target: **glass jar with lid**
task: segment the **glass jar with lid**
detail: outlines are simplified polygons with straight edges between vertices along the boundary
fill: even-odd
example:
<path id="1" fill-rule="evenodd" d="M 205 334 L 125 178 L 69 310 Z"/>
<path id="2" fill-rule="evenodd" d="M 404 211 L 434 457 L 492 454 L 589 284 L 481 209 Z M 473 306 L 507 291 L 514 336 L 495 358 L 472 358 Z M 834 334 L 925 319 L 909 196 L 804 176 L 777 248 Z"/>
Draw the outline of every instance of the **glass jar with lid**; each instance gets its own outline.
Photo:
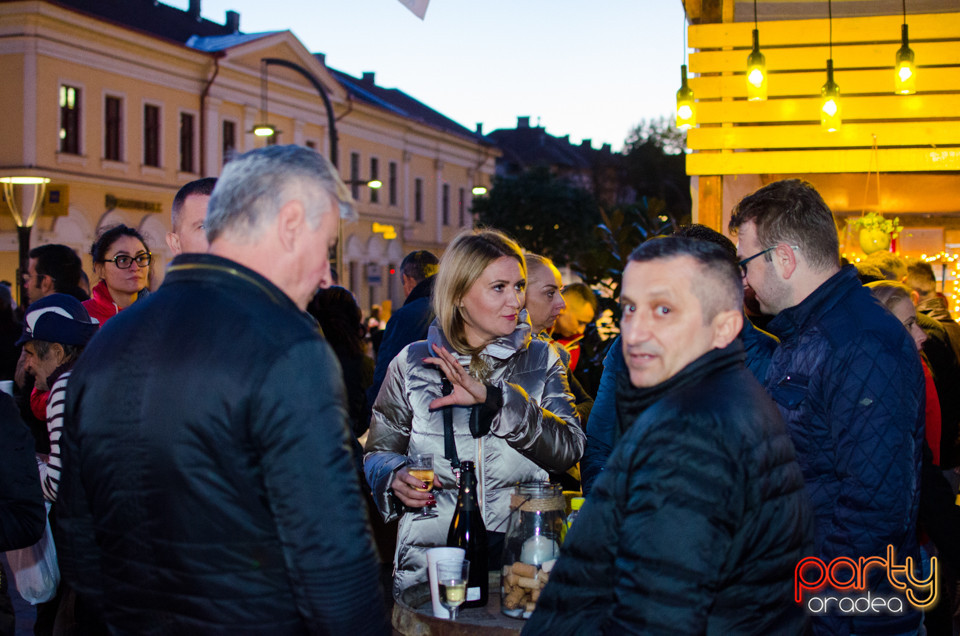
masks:
<path id="1" fill-rule="evenodd" d="M 505 615 L 517 618 L 530 618 L 542 589 L 546 583 L 558 556 L 565 522 L 565 501 L 560 484 L 542 483 L 525 483 L 517 486 L 511 498 L 511 511 L 504 540 L 501 583 L 501 610 Z"/>

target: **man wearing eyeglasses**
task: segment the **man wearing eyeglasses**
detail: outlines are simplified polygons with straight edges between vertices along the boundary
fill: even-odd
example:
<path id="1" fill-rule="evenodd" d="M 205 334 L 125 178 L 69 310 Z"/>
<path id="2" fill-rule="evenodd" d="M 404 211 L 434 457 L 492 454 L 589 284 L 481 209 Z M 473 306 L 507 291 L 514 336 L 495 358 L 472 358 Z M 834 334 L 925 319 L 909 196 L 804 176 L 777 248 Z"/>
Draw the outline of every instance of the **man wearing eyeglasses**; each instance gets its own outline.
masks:
<path id="1" fill-rule="evenodd" d="M 771 183 L 743 199 L 734 210 L 729 228 L 739 236 L 738 250 L 744 285 L 752 288 L 763 311 L 774 316 L 766 328 L 781 340 L 772 357 L 764 386 L 776 402 L 794 442 L 816 517 L 814 556 L 828 562 L 840 557 L 856 560 L 887 555 L 887 546 L 893 546 L 899 564 L 908 556 L 920 561 L 916 535 L 924 414 L 924 379 L 915 346 L 901 324 L 863 289 L 852 264 L 840 268 L 838 238 L 834 216 L 812 185 L 796 179 Z M 835 613 L 814 616 L 814 634 L 916 634 L 923 616 L 904 601 L 904 613 L 855 616 Z M 869 593 L 886 597 L 897 593 L 879 572 L 870 580 Z"/>
<path id="2" fill-rule="evenodd" d="M 352 448 L 341 368 L 306 307 L 318 288 L 332 284 L 328 255 L 337 238 L 339 219 L 355 219 L 349 192 L 330 163 L 311 149 L 297 146 L 267 146 L 233 159 L 225 168 L 212 195 L 206 219 L 209 252 L 182 254 L 173 260 L 159 289 L 110 320 L 75 367 L 65 410 L 58 547 L 62 574 L 80 596 L 99 608 L 111 633 L 136 634 L 386 634 L 389 630 L 378 578 L 378 569 Z"/>

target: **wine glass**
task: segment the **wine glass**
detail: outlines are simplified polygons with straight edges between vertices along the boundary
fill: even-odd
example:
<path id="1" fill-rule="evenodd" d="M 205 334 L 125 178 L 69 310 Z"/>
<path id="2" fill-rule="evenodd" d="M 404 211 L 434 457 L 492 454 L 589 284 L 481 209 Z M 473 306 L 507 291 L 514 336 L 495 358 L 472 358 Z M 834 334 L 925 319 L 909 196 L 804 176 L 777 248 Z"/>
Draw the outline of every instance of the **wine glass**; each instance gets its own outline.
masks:
<path id="1" fill-rule="evenodd" d="M 433 462 L 433 454 L 416 454 L 409 456 L 407 467 L 409 474 L 427 485 L 425 488 L 415 488 L 421 492 L 427 492 L 432 490 L 435 476 Z M 420 514 L 416 515 L 413 519 L 418 520 L 434 518 L 438 516 L 430 510 L 430 507 L 425 505 L 421 509 Z"/>
<path id="2" fill-rule="evenodd" d="M 451 619 L 456 621 L 460 605 L 466 600 L 466 589 L 469 576 L 469 560 L 441 560 L 436 563 L 439 599 L 444 608 L 449 611 Z"/>

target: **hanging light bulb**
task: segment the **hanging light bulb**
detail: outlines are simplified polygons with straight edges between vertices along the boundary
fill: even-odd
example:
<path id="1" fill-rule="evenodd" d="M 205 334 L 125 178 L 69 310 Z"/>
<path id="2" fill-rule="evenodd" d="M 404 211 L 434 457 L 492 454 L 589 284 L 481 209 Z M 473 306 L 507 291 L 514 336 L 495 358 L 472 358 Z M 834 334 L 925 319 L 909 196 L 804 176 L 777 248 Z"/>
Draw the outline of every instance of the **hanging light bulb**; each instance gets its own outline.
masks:
<path id="1" fill-rule="evenodd" d="M 753 29 L 753 50 L 749 55 L 747 61 L 747 95 L 749 101 L 761 101 L 767 99 L 767 75 L 765 61 L 765 56 L 759 51 L 759 33 L 757 29 Z"/>
<path id="2" fill-rule="evenodd" d="M 829 58 L 827 62 L 827 80 L 821 89 L 821 128 L 828 132 L 835 132 L 840 128 L 842 121 L 839 86 L 835 83 L 833 73 L 832 44 L 832 0 L 828 0 L 829 42 Z"/>
<path id="3" fill-rule="evenodd" d="M 767 74 L 765 60 L 765 56 L 760 52 L 759 43 L 759 35 L 757 19 L 757 5 L 756 0 L 754 0 L 754 9 L 755 27 L 752 33 L 753 45 L 752 50 L 747 59 L 747 70 L 746 74 L 747 90 L 747 96 L 749 101 L 761 101 L 767 99 Z"/>
<path id="4" fill-rule="evenodd" d="M 821 89 L 821 125 L 824 130 L 828 132 L 834 132 L 840 128 L 842 121 L 839 86 L 835 83 L 833 75 L 833 59 L 827 59 L 827 80 Z"/>
<path id="5" fill-rule="evenodd" d="M 902 1 L 904 21 L 902 25 L 902 45 L 896 54 L 895 79 L 895 93 L 904 95 L 908 94 L 912 94 L 916 92 L 916 71 L 914 63 L 914 53 L 909 46 L 908 26 L 906 22 L 906 17 L 905 0 Z"/>
<path id="6" fill-rule="evenodd" d="M 688 130 L 696 125 L 696 119 L 694 95 L 688 84 L 687 75 L 687 67 L 685 64 L 681 66 L 681 86 L 677 93 L 677 107 L 676 124 L 677 128 L 684 131 Z"/>
<path id="7" fill-rule="evenodd" d="M 696 126 L 696 116 L 694 94 L 688 83 L 687 74 L 687 66 L 684 62 L 681 66 L 681 86 L 677 93 L 677 103 L 676 126 L 679 130 L 684 131 Z M 684 14 L 683 35 L 683 61 L 686 62 L 687 46 L 686 41 L 687 31 L 686 14 Z"/>

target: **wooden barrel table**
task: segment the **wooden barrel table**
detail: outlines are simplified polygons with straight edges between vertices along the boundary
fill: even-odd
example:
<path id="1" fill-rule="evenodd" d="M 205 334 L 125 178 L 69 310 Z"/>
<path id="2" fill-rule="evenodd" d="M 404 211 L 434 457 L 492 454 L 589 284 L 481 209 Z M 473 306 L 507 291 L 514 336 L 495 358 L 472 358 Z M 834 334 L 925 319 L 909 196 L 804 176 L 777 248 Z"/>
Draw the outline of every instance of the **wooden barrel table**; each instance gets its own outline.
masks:
<path id="1" fill-rule="evenodd" d="M 515 636 L 519 634 L 526 621 L 505 616 L 500 612 L 500 573 L 491 573 L 489 591 L 489 599 L 486 607 L 461 609 L 456 621 L 433 617 L 428 583 L 417 584 L 403 591 L 395 602 L 392 614 L 392 625 L 397 632 L 406 636 L 463 636 L 481 634 L 485 636 Z"/>

